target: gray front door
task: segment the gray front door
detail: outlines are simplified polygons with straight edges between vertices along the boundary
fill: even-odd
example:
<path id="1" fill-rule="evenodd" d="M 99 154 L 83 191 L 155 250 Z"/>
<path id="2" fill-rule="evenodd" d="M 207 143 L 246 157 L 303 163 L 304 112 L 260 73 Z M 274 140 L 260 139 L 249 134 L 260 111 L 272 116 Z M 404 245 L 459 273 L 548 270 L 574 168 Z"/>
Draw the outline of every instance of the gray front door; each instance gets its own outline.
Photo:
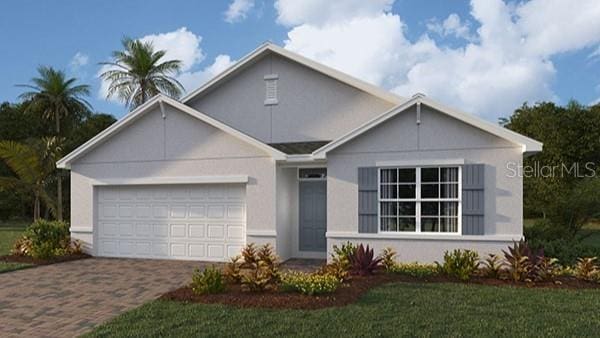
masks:
<path id="1" fill-rule="evenodd" d="M 318 180 L 316 181 L 299 181 L 299 212 L 300 216 L 299 223 L 299 247 L 300 251 L 326 251 L 326 237 L 325 237 L 327 217 L 326 211 L 327 207 L 326 196 L 326 180 Z"/>

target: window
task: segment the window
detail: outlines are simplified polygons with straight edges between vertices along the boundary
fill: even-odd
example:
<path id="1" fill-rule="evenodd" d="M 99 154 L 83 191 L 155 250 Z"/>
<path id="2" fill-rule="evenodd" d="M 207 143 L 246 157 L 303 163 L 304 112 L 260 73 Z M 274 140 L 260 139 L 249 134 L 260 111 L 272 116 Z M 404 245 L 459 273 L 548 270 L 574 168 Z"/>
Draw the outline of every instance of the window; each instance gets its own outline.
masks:
<path id="1" fill-rule="evenodd" d="M 327 169 L 325 168 L 300 168 L 298 171 L 298 178 L 301 180 L 325 180 L 327 176 Z"/>
<path id="2" fill-rule="evenodd" d="M 381 168 L 379 174 L 379 208 L 380 232 L 449 233 L 459 233 L 460 187 L 460 167 L 416 167 L 414 168 Z"/>
<path id="3" fill-rule="evenodd" d="M 265 91 L 266 91 L 264 104 L 267 105 L 273 105 L 278 104 L 277 86 L 278 76 L 277 74 L 269 74 L 271 75 L 266 75 L 264 76 L 265 84 Z"/>

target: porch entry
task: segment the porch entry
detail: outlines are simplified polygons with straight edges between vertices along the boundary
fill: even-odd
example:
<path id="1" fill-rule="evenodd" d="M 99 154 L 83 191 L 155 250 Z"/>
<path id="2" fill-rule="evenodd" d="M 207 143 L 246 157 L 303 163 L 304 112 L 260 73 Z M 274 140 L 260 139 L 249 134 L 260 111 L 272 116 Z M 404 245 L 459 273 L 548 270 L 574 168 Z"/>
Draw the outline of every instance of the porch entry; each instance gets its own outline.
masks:
<path id="1" fill-rule="evenodd" d="M 325 235 L 327 226 L 327 186 L 326 184 L 327 172 L 326 168 L 300 168 L 298 172 L 299 184 L 299 251 L 322 252 L 326 252 L 326 239 Z"/>

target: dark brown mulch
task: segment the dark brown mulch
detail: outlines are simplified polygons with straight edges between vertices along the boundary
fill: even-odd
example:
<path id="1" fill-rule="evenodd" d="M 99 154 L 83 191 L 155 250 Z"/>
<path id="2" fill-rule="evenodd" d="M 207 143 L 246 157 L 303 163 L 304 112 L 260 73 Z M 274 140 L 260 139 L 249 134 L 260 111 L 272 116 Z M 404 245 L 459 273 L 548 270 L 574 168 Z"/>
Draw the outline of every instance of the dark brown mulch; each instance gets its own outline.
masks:
<path id="1" fill-rule="evenodd" d="M 450 282 L 461 283 L 453 279 L 441 275 L 419 278 L 404 275 L 379 273 L 372 276 L 364 277 L 356 276 L 331 294 L 316 296 L 310 296 L 297 293 L 272 290 L 260 293 L 242 291 L 239 285 L 229 285 L 224 293 L 217 294 L 199 295 L 195 294 L 189 286 L 182 287 L 162 295 L 159 299 L 193 303 L 222 304 L 246 308 L 256 308 L 317 309 L 329 307 L 341 307 L 356 302 L 361 296 L 374 287 L 388 283 L 395 282 L 426 283 L 445 283 Z M 516 283 L 511 281 L 479 277 L 475 277 L 466 284 L 473 284 L 495 286 L 510 286 L 521 287 L 578 289 L 587 288 L 600 288 L 600 284 L 588 282 L 569 277 L 560 278 L 558 283 L 552 282 L 530 283 Z"/>
<path id="2" fill-rule="evenodd" d="M 37 259 L 32 257 L 26 256 L 20 256 L 10 255 L 0 256 L 0 262 L 15 263 L 20 263 L 36 265 L 46 265 L 77 260 L 82 259 L 90 258 L 92 256 L 85 254 L 78 254 L 74 255 L 71 255 L 55 257 L 50 259 Z"/>

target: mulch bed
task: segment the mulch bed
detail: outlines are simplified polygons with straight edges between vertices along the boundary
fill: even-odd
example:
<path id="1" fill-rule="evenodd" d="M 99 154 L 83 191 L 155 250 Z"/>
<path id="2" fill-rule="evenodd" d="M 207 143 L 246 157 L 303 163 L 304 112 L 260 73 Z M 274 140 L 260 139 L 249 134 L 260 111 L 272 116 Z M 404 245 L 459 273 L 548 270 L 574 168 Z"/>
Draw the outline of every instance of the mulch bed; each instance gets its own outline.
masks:
<path id="1" fill-rule="evenodd" d="M 196 295 L 188 285 L 162 295 L 159 299 L 191 303 L 222 304 L 245 308 L 300 309 L 317 309 L 331 307 L 341 307 L 355 302 L 368 291 L 374 287 L 393 282 L 424 283 L 446 283 L 450 282 L 462 283 L 453 279 L 440 275 L 423 278 L 417 278 L 405 275 L 378 273 L 372 276 L 365 277 L 355 276 L 332 294 L 316 296 L 310 296 L 292 292 L 285 292 L 274 290 L 266 291 L 261 293 L 255 292 L 243 292 L 239 285 L 229 285 L 224 293 L 218 294 Z M 495 286 L 508 286 L 534 288 L 590 289 L 591 288 L 600 288 L 600 284 L 583 281 L 572 277 L 562 277 L 558 279 L 558 283 L 554 282 L 528 283 L 516 283 L 511 281 L 479 277 L 475 277 L 464 284 L 473 284 Z"/>
<path id="2" fill-rule="evenodd" d="M 32 257 L 26 256 L 20 256 L 10 255 L 0 256 L 0 262 L 15 263 L 19 263 L 37 265 L 47 265 L 64 262 L 72 261 L 82 259 L 90 258 L 92 256 L 85 254 L 78 254 L 76 255 L 71 255 L 55 257 L 50 259 L 37 259 Z"/>

